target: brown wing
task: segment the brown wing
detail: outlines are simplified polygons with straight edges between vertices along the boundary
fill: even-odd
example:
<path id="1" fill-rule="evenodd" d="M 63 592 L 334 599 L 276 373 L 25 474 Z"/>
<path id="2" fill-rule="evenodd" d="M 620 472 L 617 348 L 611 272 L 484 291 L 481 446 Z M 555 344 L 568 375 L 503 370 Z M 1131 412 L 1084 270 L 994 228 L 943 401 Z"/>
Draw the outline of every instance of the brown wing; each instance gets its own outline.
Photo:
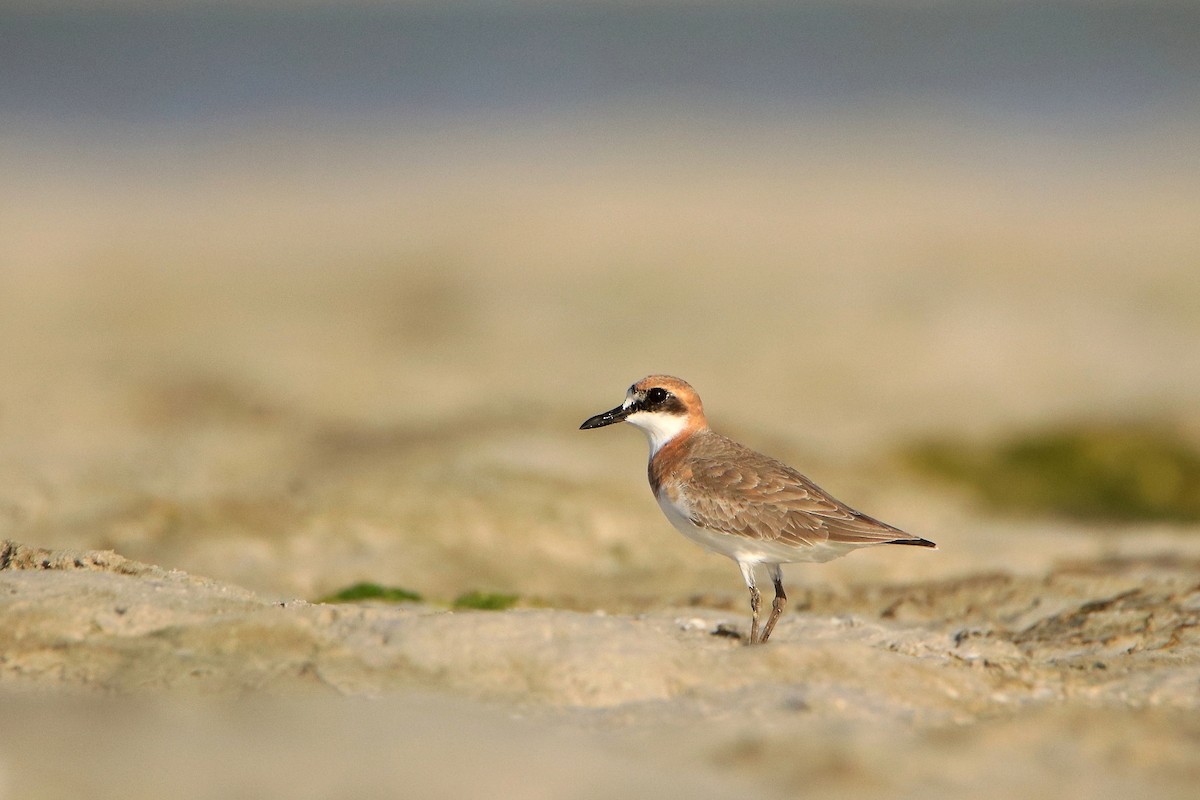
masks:
<path id="1" fill-rule="evenodd" d="M 868 545 L 892 542 L 931 545 L 933 544 L 860 513 L 830 496 L 793 468 L 717 434 L 708 431 L 694 438 L 687 458 L 691 473 L 681 487 L 694 523 L 703 528 L 763 540 L 774 540 L 797 545 L 811 545 L 827 542 Z"/>

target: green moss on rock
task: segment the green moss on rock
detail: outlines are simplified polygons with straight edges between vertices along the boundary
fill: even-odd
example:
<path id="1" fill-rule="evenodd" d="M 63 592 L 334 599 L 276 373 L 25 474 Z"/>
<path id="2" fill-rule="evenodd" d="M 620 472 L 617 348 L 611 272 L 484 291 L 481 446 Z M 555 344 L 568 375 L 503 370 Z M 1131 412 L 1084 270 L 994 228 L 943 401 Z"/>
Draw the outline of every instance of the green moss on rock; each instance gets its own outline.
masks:
<path id="1" fill-rule="evenodd" d="M 386 587 L 376 583 L 366 582 L 359 582 L 318 600 L 317 603 L 339 603 L 372 600 L 388 602 L 418 602 L 422 600 L 421 594 L 399 587 Z"/>
<path id="2" fill-rule="evenodd" d="M 519 599 L 518 595 L 472 591 L 460 595 L 453 601 L 453 608 L 458 609 L 493 610 L 505 610 L 516 604 Z"/>
<path id="3" fill-rule="evenodd" d="M 1082 424 L 1019 434 L 985 445 L 942 440 L 922 442 L 905 450 L 905 461 L 922 474 L 969 488 L 988 507 L 1008 513 L 1049 514 L 1083 520 L 1194 522 L 1200 520 L 1200 449 L 1168 427 L 1151 423 L 1130 422 L 1117 424 Z"/>

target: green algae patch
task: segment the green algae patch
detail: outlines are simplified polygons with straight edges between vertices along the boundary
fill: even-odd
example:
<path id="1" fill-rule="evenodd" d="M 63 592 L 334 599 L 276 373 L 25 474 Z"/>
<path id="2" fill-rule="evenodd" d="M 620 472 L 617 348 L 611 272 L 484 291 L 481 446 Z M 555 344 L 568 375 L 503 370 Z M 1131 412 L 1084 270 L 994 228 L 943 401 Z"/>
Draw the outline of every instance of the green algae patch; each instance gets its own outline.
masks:
<path id="1" fill-rule="evenodd" d="M 386 602 L 419 602 L 423 599 L 420 594 L 400 587 L 386 587 L 379 584 L 368 582 L 361 582 L 352 585 L 330 595 L 320 598 L 316 603 L 342 603 L 372 600 Z"/>
<path id="2" fill-rule="evenodd" d="M 520 599 L 518 595 L 472 591 L 459 595 L 452 604 L 453 609 L 494 610 L 505 610 L 516 604 Z"/>
<path id="3" fill-rule="evenodd" d="M 907 448 L 902 454 L 904 462 L 923 475 L 968 489 L 982 504 L 998 512 L 1028 515 L 1051 515 L 1086 521 L 1147 521 L 1200 522 L 1200 448 L 1170 427 L 1152 423 L 1128 422 L 1105 424 L 1079 424 L 1017 434 L 985 445 L 941 439 L 926 441 Z"/>

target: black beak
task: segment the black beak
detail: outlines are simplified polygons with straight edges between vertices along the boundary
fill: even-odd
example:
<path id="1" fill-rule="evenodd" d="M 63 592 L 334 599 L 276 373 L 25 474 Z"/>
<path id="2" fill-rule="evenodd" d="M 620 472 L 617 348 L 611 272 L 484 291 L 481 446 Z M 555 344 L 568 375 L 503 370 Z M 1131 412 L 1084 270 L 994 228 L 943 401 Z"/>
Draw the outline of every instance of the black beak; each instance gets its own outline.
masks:
<path id="1" fill-rule="evenodd" d="M 619 405 L 618 407 L 588 419 L 580 426 L 580 430 L 591 429 L 601 427 L 623 421 L 628 416 L 636 409 L 633 405 L 628 408 Z"/>

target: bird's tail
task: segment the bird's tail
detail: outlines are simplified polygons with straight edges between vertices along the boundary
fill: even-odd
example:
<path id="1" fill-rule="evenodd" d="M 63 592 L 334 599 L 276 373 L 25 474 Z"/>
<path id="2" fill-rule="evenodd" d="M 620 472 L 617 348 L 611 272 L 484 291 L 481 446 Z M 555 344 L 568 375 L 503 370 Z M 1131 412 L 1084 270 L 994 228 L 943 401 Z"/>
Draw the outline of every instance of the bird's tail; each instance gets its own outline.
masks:
<path id="1" fill-rule="evenodd" d="M 885 542 L 889 544 L 907 545 L 925 547 L 937 549 L 936 543 L 919 537 L 912 538 L 898 539 Z"/>

